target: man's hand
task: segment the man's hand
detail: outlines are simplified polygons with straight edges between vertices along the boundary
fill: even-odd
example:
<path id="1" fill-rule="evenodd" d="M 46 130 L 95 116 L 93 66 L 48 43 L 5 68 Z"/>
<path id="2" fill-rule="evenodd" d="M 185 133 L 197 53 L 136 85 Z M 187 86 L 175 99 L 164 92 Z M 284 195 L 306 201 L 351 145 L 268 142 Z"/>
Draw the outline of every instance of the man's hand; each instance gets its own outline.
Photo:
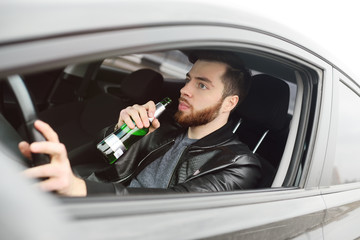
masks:
<path id="1" fill-rule="evenodd" d="M 132 129 L 135 128 L 135 124 L 140 129 L 145 127 L 146 128 L 150 127 L 149 132 L 151 132 L 160 127 L 160 123 L 157 118 L 153 120 L 151 126 L 150 125 L 150 123 L 149 118 L 153 118 L 156 108 L 154 101 L 150 101 L 143 105 L 138 105 L 136 104 L 132 106 L 130 106 L 124 109 L 120 112 L 119 119 L 117 125 L 119 127 L 125 123 L 129 126 L 128 127 Z"/>
<path id="2" fill-rule="evenodd" d="M 19 143 L 19 149 L 25 157 L 31 158 L 31 153 L 44 153 L 49 155 L 51 159 L 50 163 L 25 170 L 24 175 L 31 178 L 47 178 L 38 184 L 40 188 L 45 191 L 54 191 L 61 195 L 70 196 L 86 196 L 86 186 L 84 181 L 73 174 L 67 154 L 65 146 L 60 142 L 57 134 L 47 123 L 37 120 L 34 124 L 35 128 L 41 132 L 47 140 L 43 142 L 35 142 L 29 145 L 28 143 L 23 141 Z"/>

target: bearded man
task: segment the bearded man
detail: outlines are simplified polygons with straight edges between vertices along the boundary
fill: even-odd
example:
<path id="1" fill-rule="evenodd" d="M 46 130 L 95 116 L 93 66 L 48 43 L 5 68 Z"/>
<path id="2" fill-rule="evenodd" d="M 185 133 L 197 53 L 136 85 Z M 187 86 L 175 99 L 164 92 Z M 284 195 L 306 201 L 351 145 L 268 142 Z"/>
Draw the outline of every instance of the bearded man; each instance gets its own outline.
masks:
<path id="1" fill-rule="evenodd" d="M 42 189 L 48 191 L 54 191 L 67 196 L 84 196 L 107 193 L 122 195 L 141 193 L 206 192 L 229 191 L 255 188 L 261 177 L 260 171 L 261 167 L 260 162 L 243 143 L 239 141 L 233 131 L 235 124 L 229 118 L 230 114 L 234 109 L 245 97 L 250 86 L 250 75 L 236 55 L 220 51 L 205 51 L 191 53 L 188 58 L 194 65 L 186 76 L 186 84 L 180 91 L 178 110 L 174 116 L 175 122 L 166 122 L 161 124 L 157 118 L 150 125 L 149 118 L 154 116 L 155 106 L 153 100 L 143 105 L 135 105 L 121 110 L 117 126 L 121 126 L 124 122 L 131 128 L 150 127 L 149 134 L 136 143 L 114 164 L 104 171 L 92 173 L 86 180 L 73 175 L 65 148 L 59 141 L 56 133 L 45 122 L 35 121 L 35 127 L 47 138 L 48 142 L 28 144 L 23 142 L 18 145 L 24 155 L 29 156 L 30 152 L 37 153 L 48 153 L 51 157 L 51 163 L 26 170 L 25 175 L 34 178 L 48 178 L 39 184 Z M 114 131 L 112 126 L 104 136 Z"/>

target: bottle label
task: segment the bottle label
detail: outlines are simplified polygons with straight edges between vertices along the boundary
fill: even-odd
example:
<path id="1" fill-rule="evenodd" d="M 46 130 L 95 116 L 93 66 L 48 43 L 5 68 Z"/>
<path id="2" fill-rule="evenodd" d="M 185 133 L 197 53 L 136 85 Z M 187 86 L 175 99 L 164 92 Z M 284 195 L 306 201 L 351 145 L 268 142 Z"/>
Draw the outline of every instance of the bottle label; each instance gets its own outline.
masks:
<path id="1" fill-rule="evenodd" d="M 104 140 L 108 145 L 114 153 L 114 155 L 117 159 L 118 158 L 123 154 L 126 149 L 126 148 L 122 142 L 116 135 L 112 133 L 108 138 Z"/>

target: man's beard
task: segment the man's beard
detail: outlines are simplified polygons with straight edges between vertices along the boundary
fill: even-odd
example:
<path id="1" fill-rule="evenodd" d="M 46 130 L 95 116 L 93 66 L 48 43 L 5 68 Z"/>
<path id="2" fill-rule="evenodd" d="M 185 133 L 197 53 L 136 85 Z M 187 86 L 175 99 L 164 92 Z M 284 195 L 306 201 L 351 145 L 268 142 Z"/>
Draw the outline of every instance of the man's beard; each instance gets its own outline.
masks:
<path id="1" fill-rule="evenodd" d="M 219 101 L 218 103 L 205 109 L 197 111 L 193 111 L 191 104 L 190 107 L 191 112 L 188 114 L 178 110 L 175 114 L 175 119 L 178 123 L 184 127 L 194 127 L 207 124 L 208 123 L 214 120 L 219 114 L 220 109 L 222 105 L 222 101 Z M 180 100 L 187 102 L 186 100 L 180 98 Z"/>

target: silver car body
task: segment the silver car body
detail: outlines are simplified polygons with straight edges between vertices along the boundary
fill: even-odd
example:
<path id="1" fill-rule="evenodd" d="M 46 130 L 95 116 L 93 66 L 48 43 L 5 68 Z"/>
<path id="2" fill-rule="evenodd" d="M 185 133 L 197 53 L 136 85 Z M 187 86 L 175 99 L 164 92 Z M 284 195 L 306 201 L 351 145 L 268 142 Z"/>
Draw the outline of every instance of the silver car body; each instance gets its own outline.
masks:
<path id="1" fill-rule="evenodd" d="M 17 74 L 23 74 L 116 55 L 124 55 L 139 52 L 160 51 L 169 49 L 212 46 L 248 49 L 278 56 L 310 68 L 317 76 L 318 81 L 316 99 L 312 99 L 314 114 L 309 136 L 297 129 L 304 115 L 301 109 L 310 100 L 302 94 L 297 94 L 292 123 L 287 142 L 281 162 L 271 188 L 257 190 L 227 193 L 124 197 L 102 197 L 58 200 L 52 196 L 45 195 L 35 190 L 27 194 L 27 181 L 20 183 L 18 197 L 25 200 L 23 204 L 29 208 L 35 207 L 40 213 L 49 209 L 56 210 L 60 223 L 55 227 L 33 226 L 35 234 L 52 230 L 85 239 L 198 239 L 204 238 L 247 239 L 352 239 L 360 237 L 360 180 L 350 183 L 333 185 L 332 180 L 337 136 L 338 98 L 339 78 L 359 96 L 360 92 L 359 81 L 320 48 L 289 29 L 250 13 L 196 1 L 68 1 L 56 3 L 45 1 L 9 1 L 0 3 L 1 34 L 0 39 L 0 72 L 1 78 Z M 290 174 L 288 169 L 296 157 L 300 134 L 309 138 L 302 174 Z M 42 215 L 31 212 L 24 217 L 35 223 L 46 221 Z M 8 221 L 13 227 L 20 217 L 15 211 L 8 214 Z M 13 183 L 3 187 L 2 195 L 12 192 Z M 298 177 L 297 185 L 289 184 L 289 176 Z M 6 154 L 1 154 L 8 169 L 11 161 Z M 299 80 L 298 93 L 302 92 L 306 86 L 302 86 Z M 353 108 L 354 115 L 359 115 L 359 108 Z M 353 167 L 360 169 L 358 164 Z"/>

